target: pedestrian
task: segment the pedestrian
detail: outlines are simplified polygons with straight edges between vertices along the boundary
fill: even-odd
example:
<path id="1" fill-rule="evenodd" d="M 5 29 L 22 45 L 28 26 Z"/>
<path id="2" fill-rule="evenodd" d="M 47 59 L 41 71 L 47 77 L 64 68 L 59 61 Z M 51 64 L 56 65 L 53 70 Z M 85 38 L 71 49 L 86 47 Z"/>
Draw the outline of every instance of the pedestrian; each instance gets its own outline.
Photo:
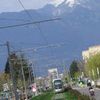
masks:
<path id="1" fill-rule="evenodd" d="M 91 81 L 89 80 L 87 80 L 87 86 L 90 87 L 91 87 Z"/>
<path id="2" fill-rule="evenodd" d="M 91 84 L 93 88 L 95 86 L 95 82 L 92 80 Z"/>

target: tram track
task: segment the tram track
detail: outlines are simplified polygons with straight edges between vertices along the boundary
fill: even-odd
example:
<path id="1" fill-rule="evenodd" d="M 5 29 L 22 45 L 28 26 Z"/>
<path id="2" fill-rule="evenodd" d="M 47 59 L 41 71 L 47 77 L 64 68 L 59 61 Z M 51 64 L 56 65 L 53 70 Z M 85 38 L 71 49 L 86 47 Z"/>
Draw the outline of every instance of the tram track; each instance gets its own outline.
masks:
<path id="1" fill-rule="evenodd" d="M 64 93 L 56 93 L 53 98 L 52 100 L 65 100 Z"/>

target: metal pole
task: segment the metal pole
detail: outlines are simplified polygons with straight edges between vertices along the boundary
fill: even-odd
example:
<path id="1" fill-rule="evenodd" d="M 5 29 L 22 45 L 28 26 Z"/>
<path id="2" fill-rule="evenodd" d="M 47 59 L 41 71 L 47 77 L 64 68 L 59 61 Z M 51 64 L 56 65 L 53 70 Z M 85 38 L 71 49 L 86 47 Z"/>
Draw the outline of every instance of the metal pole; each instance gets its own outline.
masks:
<path id="1" fill-rule="evenodd" d="M 66 78 L 67 75 L 67 70 L 66 70 L 65 61 L 63 60 L 63 67 L 64 67 L 64 78 Z M 65 80 L 65 79 L 64 80 Z"/>
<path id="2" fill-rule="evenodd" d="M 32 80 L 31 75 L 31 68 L 32 67 L 28 66 L 29 78 L 29 85 L 32 83 L 31 78 Z"/>
<path id="3" fill-rule="evenodd" d="M 23 59 L 21 59 L 21 67 L 23 80 L 25 90 L 25 94 L 26 100 L 28 100 L 27 91 L 25 79 L 24 69 L 23 68 Z"/>
<path id="4" fill-rule="evenodd" d="M 33 63 L 33 61 L 31 61 L 32 65 L 33 72 L 34 80 L 34 84 L 36 81 L 36 76 L 35 67 Z"/>
<path id="5" fill-rule="evenodd" d="M 12 83 L 13 83 L 13 91 L 15 96 L 15 100 L 19 100 L 17 90 L 17 86 L 15 80 L 14 73 L 13 75 L 14 71 L 13 67 L 11 63 L 11 60 L 10 55 L 11 57 L 10 52 L 10 47 L 9 42 L 6 43 L 8 54 L 8 58 L 10 71 Z"/>

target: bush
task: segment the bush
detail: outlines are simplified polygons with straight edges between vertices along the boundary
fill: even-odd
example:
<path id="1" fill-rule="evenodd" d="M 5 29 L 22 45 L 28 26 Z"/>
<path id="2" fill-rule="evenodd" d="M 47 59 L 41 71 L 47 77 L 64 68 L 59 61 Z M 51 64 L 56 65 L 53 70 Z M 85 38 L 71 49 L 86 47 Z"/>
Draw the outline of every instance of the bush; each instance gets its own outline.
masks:
<path id="1" fill-rule="evenodd" d="M 89 95 L 82 94 L 78 91 L 77 90 L 69 89 L 67 93 L 66 91 L 67 95 L 69 95 L 70 96 L 68 100 L 91 100 L 91 97 L 87 96 Z M 94 99 L 92 96 L 92 100 L 95 100 L 97 99 Z"/>
<path id="2" fill-rule="evenodd" d="M 34 97 L 30 100 L 51 100 L 54 94 L 51 92 L 46 92 L 48 93 L 44 93 L 35 97 Z"/>
<path id="3" fill-rule="evenodd" d="M 72 96 L 74 98 L 78 98 L 75 100 L 90 100 L 89 96 L 85 95 L 83 95 L 79 92 L 77 90 L 69 89 L 68 91 L 71 97 Z"/>
<path id="4" fill-rule="evenodd" d="M 70 85 L 66 85 L 68 86 L 64 86 L 64 92 L 66 92 L 73 89 L 72 88 Z"/>

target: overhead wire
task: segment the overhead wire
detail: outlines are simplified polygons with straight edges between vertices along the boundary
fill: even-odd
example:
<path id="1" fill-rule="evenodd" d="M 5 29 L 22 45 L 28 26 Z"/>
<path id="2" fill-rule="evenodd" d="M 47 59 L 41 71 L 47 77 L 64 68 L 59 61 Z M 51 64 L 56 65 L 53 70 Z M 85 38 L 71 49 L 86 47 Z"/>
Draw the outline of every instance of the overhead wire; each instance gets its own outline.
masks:
<path id="1" fill-rule="evenodd" d="M 25 48 L 20 50 L 16 50 L 13 52 L 24 52 L 31 51 L 35 51 L 46 48 L 51 48 L 49 47 L 55 48 L 60 47 L 67 44 L 63 43 L 60 43 L 58 44 L 52 44 L 44 45 L 34 48 L 29 48 L 25 49 Z"/>
<path id="2" fill-rule="evenodd" d="M 41 36 L 48 46 L 48 43 L 47 39 L 43 33 L 41 27 L 40 28 L 40 23 L 39 23 L 36 25 L 38 29 Z M 21 1 L 22 0 L 17 0 L 24 10 L 30 19 L 32 20 L 32 16 L 31 15 L 26 9 Z"/>
<path id="3" fill-rule="evenodd" d="M 10 21 L 24 21 L 22 22 L 27 21 L 29 22 L 29 20 L 27 19 L 23 19 L 11 18 L 0 18 L 0 21 L 7 21 L 5 20 Z"/>
<path id="4" fill-rule="evenodd" d="M 47 39 L 45 35 L 44 35 L 40 26 L 41 21 L 40 23 L 36 23 L 36 24 L 41 35 L 43 39 L 47 45 L 49 44 Z M 28 15 L 29 19 L 30 21 L 30 19 L 33 20 L 31 15 L 24 6 L 22 2 L 20 1 L 22 0 L 17 0 L 19 3 L 23 8 L 27 15 Z M 53 53 L 51 49 L 50 49 L 52 53 Z M 17 27 L 16 25 L 15 27 Z M 53 20 L 52 19 L 52 21 L 53 21 Z M 27 23 L 27 25 L 28 25 L 28 24 Z M 19 26 L 19 25 L 18 24 L 18 26 Z"/>
<path id="5" fill-rule="evenodd" d="M 43 39 L 46 43 L 48 45 L 49 44 L 47 39 L 45 35 L 44 35 L 40 26 L 40 23 L 42 22 L 38 23 L 37 22 L 37 27 L 39 31 L 39 32 Z M 23 4 L 21 0 L 17 0 L 24 10 L 28 16 L 30 20 L 31 19 L 32 21 L 32 16 L 31 15 L 27 10 Z M 53 19 L 52 21 L 54 21 Z M 54 17 L 54 19 L 55 19 L 55 18 Z"/>
<path id="6" fill-rule="evenodd" d="M 47 45 L 49 44 L 47 39 L 45 35 L 44 35 L 40 26 L 40 23 L 38 23 L 37 26 L 38 29 L 40 34 Z M 26 9 L 21 1 L 22 0 L 18 0 L 18 1 L 23 8 L 30 19 L 32 19 L 32 16 L 31 15 Z M 50 48 L 51 53 L 53 54 L 52 50 L 51 49 L 53 48 Z"/>
<path id="7" fill-rule="evenodd" d="M 54 19 L 50 19 L 37 21 L 32 22 L 28 22 L 19 24 L 10 25 L 4 26 L 0 26 L 0 29 L 4 29 L 11 28 L 24 26 L 28 25 L 32 25 L 35 24 L 48 22 L 56 20 L 60 20 L 60 18 L 56 18 Z"/>
<path id="8" fill-rule="evenodd" d="M 32 19 L 32 17 L 25 7 L 24 6 L 22 2 L 20 1 L 22 0 L 17 0 L 26 13 L 28 16 L 28 17 Z"/>
<path id="9" fill-rule="evenodd" d="M 46 42 L 46 46 L 47 45 L 49 44 L 47 39 L 45 35 L 44 35 L 42 30 L 40 24 L 38 24 L 38 29 L 42 38 L 43 38 L 44 42 Z"/>

